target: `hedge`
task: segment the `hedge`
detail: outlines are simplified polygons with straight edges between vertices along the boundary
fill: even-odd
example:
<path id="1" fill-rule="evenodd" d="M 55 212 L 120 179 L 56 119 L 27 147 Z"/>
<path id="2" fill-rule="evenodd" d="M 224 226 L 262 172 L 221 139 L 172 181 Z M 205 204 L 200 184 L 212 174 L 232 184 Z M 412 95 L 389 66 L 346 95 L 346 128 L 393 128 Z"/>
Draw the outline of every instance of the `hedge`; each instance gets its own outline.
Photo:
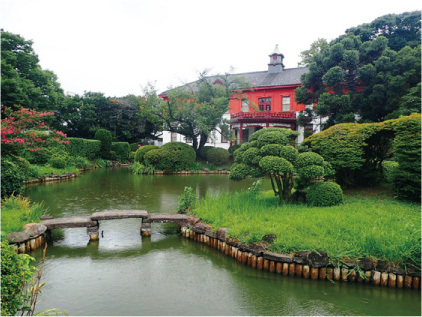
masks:
<path id="1" fill-rule="evenodd" d="M 66 151 L 73 157 L 78 157 L 76 156 L 85 157 L 89 159 L 93 160 L 99 157 L 101 148 L 101 142 L 98 140 L 93 140 L 87 139 L 70 137 L 66 139 L 70 142 L 69 143 L 66 148 Z"/>
<path id="2" fill-rule="evenodd" d="M 111 150 L 112 138 L 112 133 L 109 131 L 105 129 L 98 129 L 95 134 L 94 138 L 102 143 L 101 144 L 101 150 L 100 152 L 101 158 L 105 159 L 109 159 L 111 154 L 110 155 Z"/>
<path id="3" fill-rule="evenodd" d="M 134 160 L 135 161 L 141 163 L 143 163 L 145 154 L 150 151 L 152 150 L 159 149 L 159 147 L 155 145 L 146 145 L 138 148 L 135 153 Z"/>
<path id="4" fill-rule="evenodd" d="M 211 148 L 213 149 L 209 149 L 206 153 L 207 160 L 211 163 L 212 163 L 218 166 L 221 165 L 227 164 L 229 161 L 230 154 L 229 153 L 226 149 L 222 148 Z"/>
<path id="5" fill-rule="evenodd" d="M 145 163 L 153 166 L 155 170 L 172 171 L 178 171 L 185 170 L 195 162 L 196 157 L 196 153 L 192 147 L 184 143 L 180 142 L 171 142 L 167 143 L 158 149 L 151 150 L 145 154 L 144 159 Z"/>
<path id="6" fill-rule="evenodd" d="M 114 151 L 114 159 L 118 161 L 118 162 L 125 163 L 128 161 L 131 151 L 131 150 L 130 146 L 128 142 L 113 142 L 111 145 L 111 150 L 112 154 Z"/>

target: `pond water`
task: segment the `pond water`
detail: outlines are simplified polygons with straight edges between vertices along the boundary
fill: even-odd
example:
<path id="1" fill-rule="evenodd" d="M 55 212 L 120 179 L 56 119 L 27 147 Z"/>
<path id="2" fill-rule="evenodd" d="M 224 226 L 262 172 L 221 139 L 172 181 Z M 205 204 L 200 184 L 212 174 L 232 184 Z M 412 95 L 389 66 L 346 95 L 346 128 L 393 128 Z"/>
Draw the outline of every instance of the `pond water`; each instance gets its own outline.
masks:
<path id="1" fill-rule="evenodd" d="M 70 315 L 276 315 L 421 315 L 420 291 L 393 289 L 354 284 L 332 283 L 328 281 L 317 281 L 279 275 L 250 268 L 202 244 L 181 238 L 175 224 L 153 224 L 151 238 L 140 237 L 140 221 L 136 219 L 100 221 L 100 229 L 104 235 L 98 242 L 89 243 L 86 228 L 65 229 L 61 239 L 48 246 L 43 277 L 45 285 L 36 311 L 52 308 L 60 308 Z M 34 201 L 44 201 L 49 213 L 55 217 L 89 215 L 94 212 L 110 209 L 144 209 L 150 212 L 174 212 L 177 207 L 177 201 L 185 186 L 190 186 L 197 190 L 198 196 L 203 197 L 206 192 L 237 191 L 250 186 L 253 180 L 238 182 L 229 181 L 226 175 L 199 175 L 161 176 L 132 175 L 127 168 L 108 168 L 86 173 L 75 179 L 65 182 L 28 186 L 25 193 Z M 42 251 L 38 250 L 31 255 L 39 259 Z"/>

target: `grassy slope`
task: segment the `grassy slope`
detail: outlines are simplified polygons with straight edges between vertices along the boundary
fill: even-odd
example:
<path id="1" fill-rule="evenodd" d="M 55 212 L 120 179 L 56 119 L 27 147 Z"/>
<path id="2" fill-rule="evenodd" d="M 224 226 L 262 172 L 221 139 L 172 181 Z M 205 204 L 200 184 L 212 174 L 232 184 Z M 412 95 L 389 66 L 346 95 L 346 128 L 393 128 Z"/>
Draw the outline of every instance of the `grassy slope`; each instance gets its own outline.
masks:
<path id="1" fill-rule="evenodd" d="M 224 194 L 219 197 L 206 197 L 193 212 L 215 228 L 224 227 L 229 228 L 229 234 L 244 242 L 250 243 L 261 240 L 264 235 L 272 233 L 277 235 L 277 239 L 272 243 L 272 251 L 287 253 L 300 250 L 305 251 L 320 249 L 326 251 L 330 257 L 339 258 L 371 257 L 399 263 L 403 263 L 410 257 L 420 265 L 421 251 L 421 214 L 420 205 L 396 201 L 387 195 L 374 192 L 369 195 L 364 192 L 355 191 L 347 194 L 344 205 L 339 206 L 322 208 L 318 207 L 309 208 L 305 205 L 287 205 L 277 206 L 277 199 L 272 196 L 272 192 L 265 192 L 256 198 L 246 192 L 230 194 Z"/>

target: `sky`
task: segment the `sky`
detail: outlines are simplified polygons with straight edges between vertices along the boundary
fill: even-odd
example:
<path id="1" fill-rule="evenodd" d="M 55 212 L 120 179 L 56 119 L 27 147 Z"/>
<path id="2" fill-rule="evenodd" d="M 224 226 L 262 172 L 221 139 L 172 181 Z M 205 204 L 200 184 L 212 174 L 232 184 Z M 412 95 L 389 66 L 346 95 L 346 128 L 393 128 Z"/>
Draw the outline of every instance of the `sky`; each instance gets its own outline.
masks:
<path id="1" fill-rule="evenodd" d="M 309 49 L 311 43 L 322 37 L 329 41 L 336 38 L 349 28 L 370 22 L 383 15 L 393 13 L 399 14 L 408 11 L 421 10 L 420 0 L 356 0 L 352 1 L 330 0 L 304 0 L 300 1 L 266 0 L 215 0 L 211 1 L 195 0 L 0 0 L 0 28 L 33 41 L 33 48 L 39 57 L 41 68 L 53 71 L 66 94 L 82 94 L 86 91 L 101 92 L 110 97 L 121 97 L 129 94 L 142 95 L 143 89 L 148 83 L 152 83 L 158 92 L 196 80 L 199 73 L 207 69 L 212 74 L 229 72 L 238 73 L 267 70 L 267 64 L 276 44 L 283 55 L 286 68 L 296 68 L 300 60 L 300 52 Z"/>

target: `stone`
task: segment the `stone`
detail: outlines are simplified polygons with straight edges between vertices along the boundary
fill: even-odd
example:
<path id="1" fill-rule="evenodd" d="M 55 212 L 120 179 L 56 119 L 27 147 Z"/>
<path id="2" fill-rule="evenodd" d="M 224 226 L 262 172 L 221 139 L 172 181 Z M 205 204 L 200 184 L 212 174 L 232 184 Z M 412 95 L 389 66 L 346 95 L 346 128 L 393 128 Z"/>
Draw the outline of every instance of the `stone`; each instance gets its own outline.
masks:
<path id="1" fill-rule="evenodd" d="M 299 251 L 294 253 L 294 257 L 293 261 L 298 264 L 308 264 L 308 260 L 307 260 L 309 252 L 303 251 Z"/>
<path id="2" fill-rule="evenodd" d="M 212 230 L 212 227 L 209 225 L 202 223 L 196 223 L 196 224 L 192 226 L 192 230 L 197 233 L 199 234 L 203 234 L 208 230 Z"/>
<path id="3" fill-rule="evenodd" d="M 370 271 L 375 269 L 374 261 L 368 258 L 359 258 L 357 262 L 358 265 L 362 270 L 367 271 L 369 270 Z"/>
<path id="4" fill-rule="evenodd" d="M 21 243 L 26 241 L 30 239 L 30 235 L 24 232 L 14 232 L 9 234 L 8 233 L 7 240 L 11 243 Z"/>
<path id="5" fill-rule="evenodd" d="M 284 254 L 274 253 L 268 252 L 264 252 L 263 255 L 264 259 L 267 259 L 273 261 L 287 263 L 293 263 L 293 256 L 288 255 Z"/>
<path id="6" fill-rule="evenodd" d="M 229 228 L 219 228 L 217 231 L 217 238 L 220 240 L 225 241 L 228 229 Z"/>
<path id="7" fill-rule="evenodd" d="M 42 215 L 40 218 L 40 220 L 45 220 L 52 219 L 55 217 L 48 215 Z"/>
<path id="8" fill-rule="evenodd" d="M 93 221 L 90 216 L 79 216 L 79 217 L 57 218 L 53 219 L 43 220 L 40 223 L 46 226 L 50 231 L 52 229 L 63 228 L 88 227 L 97 226 L 98 222 L 97 221 Z"/>
<path id="9" fill-rule="evenodd" d="M 30 224 L 26 224 L 23 228 L 23 231 L 27 233 L 30 237 L 37 237 L 43 234 L 44 234 L 47 229 L 47 227 L 46 226 L 39 223 L 28 223 Z"/>
<path id="10" fill-rule="evenodd" d="M 215 233 L 211 230 L 207 230 L 205 233 L 205 235 L 211 238 L 217 238 L 217 234 Z"/>
<path id="11" fill-rule="evenodd" d="M 262 256 L 263 254 L 266 250 L 265 246 L 262 244 L 252 244 L 247 247 L 248 251 L 249 252 L 257 256 Z"/>
<path id="12" fill-rule="evenodd" d="M 377 262 L 376 260 L 375 266 L 375 270 L 381 272 L 388 272 L 389 270 L 389 263 L 386 261 L 378 260 Z"/>
<path id="13" fill-rule="evenodd" d="M 313 251 L 307 255 L 307 260 L 309 265 L 313 267 L 319 268 L 320 267 L 324 267 L 328 264 L 329 260 L 329 259 L 326 252 L 319 250 L 317 251 Z"/>
<path id="14" fill-rule="evenodd" d="M 276 234 L 267 234 L 263 236 L 262 240 L 271 244 L 276 238 L 277 237 Z"/>

